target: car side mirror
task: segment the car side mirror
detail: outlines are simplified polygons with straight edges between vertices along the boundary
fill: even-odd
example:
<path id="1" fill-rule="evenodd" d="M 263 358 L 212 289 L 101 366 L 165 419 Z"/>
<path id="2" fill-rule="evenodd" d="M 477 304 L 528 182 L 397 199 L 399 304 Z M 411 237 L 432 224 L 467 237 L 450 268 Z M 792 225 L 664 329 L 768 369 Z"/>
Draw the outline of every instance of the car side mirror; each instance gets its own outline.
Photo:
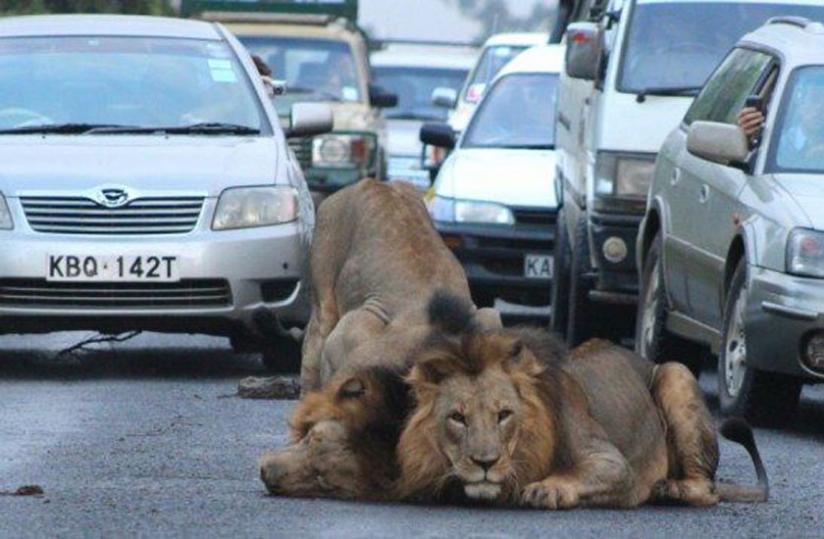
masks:
<path id="1" fill-rule="evenodd" d="M 371 106 L 377 108 L 392 108 L 398 106 L 398 97 L 396 94 L 388 92 L 381 87 L 374 85 L 369 85 L 370 103 Z"/>
<path id="2" fill-rule="evenodd" d="M 566 36 L 565 70 L 567 75 L 572 78 L 586 80 L 595 80 L 598 74 L 601 54 L 601 40 L 600 31 L 597 23 L 589 22 L 578 22 L 569 25 Z"/>
<path id="3" fill-rule="evenodd" d="M 431 98 L 431 102 L 434 106 L 446 109 L 453 109 L 456 107 L 458 100 L 458 93 L 455 89 L 446 87 L 438 87 L 433 92 Z"/>
<path id="4" fill-rule="evenodd" d="M 455 148 L 456 142 L 456 135 L 451 126 L 445 123 L 426 123 L 421 127 L 420 134 L 420 140 L 422 143 L 450 150 Z"/>
<path id="5" fill-rule="evenodd" d="M 296 103 L 291 107 L 290 120 L 290 126 L 285 131 L 286 138 L 298 138 L 323 134 L 332 131 L 334 122 L 333 112 L 329 105 L 321 103 Z"/>
<path id="6" fill-rule="evenodd" d="M 703 159 L 725 165 L 732 165 L 746 163 L 750 151 L 747 137 L 739 126 L 725 123 L 700 121 L 696 121 L 691 124 L 687 139 L 687 150 L 692 154 Z"/>

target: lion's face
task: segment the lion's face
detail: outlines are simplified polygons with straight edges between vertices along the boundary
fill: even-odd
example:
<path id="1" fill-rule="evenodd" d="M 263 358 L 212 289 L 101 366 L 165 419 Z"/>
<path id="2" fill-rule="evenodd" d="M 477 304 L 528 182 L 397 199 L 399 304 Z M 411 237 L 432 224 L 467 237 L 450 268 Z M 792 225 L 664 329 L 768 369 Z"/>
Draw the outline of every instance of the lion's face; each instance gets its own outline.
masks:
<path id="1" fill-rule="evenodd" d="M 496 500 L 501 496 L 508 481 L 514 477 L 513 452 L 518 443 L 522 407 L 520 399 L 508 373 L 499 367 L 487 370 L 475 378 L 460 373 L 443 381 L 434 404 L 434 418 L 438 425 L 437 442 L 449 460 L 455 478 L 459 480 L 467 497 L 474 500 Z"/>
<path id="2" fill-rule="evenodd" d="M 430 499 L 452 496 L 458 486 L 462 495 L 472 501 L 507 502 L 516 496 L 524 479 L 539 473 L 534 469 L 550 465 L 555 444 L 551 412 L 544 404 L 535 382 L 545 368 L 517 337 L 504 331 L 469 334 L 458 340 L 445 340 L 442 347 L 419 359 L 407 379 L 416 394 L 417 406 L 401 436 L 398 451 L 401 468 L 401 497 Z"/>

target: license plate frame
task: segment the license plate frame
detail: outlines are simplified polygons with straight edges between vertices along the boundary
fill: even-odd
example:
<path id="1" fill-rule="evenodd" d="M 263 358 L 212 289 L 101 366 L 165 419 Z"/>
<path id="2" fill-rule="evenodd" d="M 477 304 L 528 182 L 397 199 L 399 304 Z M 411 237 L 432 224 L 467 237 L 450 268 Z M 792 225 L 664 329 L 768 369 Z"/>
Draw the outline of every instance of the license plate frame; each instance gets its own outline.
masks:
<path id="1" fill-rule="evenodd" d="M 103 283 L 174 283 L 180 281 L 180 257 L 159 254 L 119 255 L 87 255 L 62 253 L 64 254 L 46 254 L 45 265 L 46 282 Z"/>
<path id="2" fill-rule="evenodd" d="M 530 253 L 525 255 L 524 260 L 524 277 L 528 279 L 541 280 L 551 280 L 554 274 L 554 261 L 552 255 L 544 254 L 534 254 Z"/>

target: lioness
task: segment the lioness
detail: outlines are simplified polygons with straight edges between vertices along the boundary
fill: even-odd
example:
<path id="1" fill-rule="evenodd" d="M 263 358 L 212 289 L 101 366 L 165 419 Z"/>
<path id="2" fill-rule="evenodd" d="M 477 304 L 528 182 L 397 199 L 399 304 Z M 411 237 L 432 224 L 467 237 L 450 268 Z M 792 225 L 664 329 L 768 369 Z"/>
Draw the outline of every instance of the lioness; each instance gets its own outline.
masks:
<path id="1" fill-rule="evenodd" d="M 301 379 L 303 395 L 290 424 L 293 444 L 284 450 L 263 457 L 260 476 L 270 492 L 284 495 L 371 499 L 391 497 L 398 472 L 394 451 L 408 408 L 408 389 L 402 377 L 408 372 L 411 359 L 422 353 L 431 330 L 426 306 L 437 289 L 444 288 L 467 303 L 475 322 L 485 327 L 500 327 L 500 319 L 493 310 L 473 308 L 464 271 L 432 225 L 419 193 L 412 186 L 365 180 L 334 194 L 321 204 L 310 257 L 313 292 L 312 314 L 303 350 Z"/>
<path id="2" fill-rule="evenodd" d="M 483 501 L 555 509 L 583 506 L 634 507 L 649 501 L 675 501 L 698 506 L 714 505 L 720 501 L 765 501 L 768 493 L 767 478 L 748 426 L 743 421 L 726 423 L 722 433 L 747 447 L 758 471 L 759 486 L 751 488 L 714 482 L 719 455 L 715 429 L 694 377 L 687 368 L 675 362 L 656 366 L 611 343 L 592 341 L 567 355 L 547 332 L 532 330 L 480 330 L 473 322 L 467 301 L 447 294 L 437 296 L 430 307 L 433 326 L 442 328 L 431 337 L 432 344 L 407 376 L 418 404 L 401 436 L 397 452 L 401 467 L 399 497 L 427 501 Z"/>

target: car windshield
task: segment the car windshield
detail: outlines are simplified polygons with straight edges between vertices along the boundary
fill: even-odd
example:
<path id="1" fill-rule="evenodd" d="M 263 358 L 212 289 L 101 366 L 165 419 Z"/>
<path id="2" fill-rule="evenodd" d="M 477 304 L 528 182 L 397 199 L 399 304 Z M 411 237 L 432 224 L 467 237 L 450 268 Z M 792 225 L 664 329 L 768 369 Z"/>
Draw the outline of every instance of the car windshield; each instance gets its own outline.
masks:
<path id="1" fill-rule="evenodd" d="M 554 147 L 558 76 L 553 74 L 513 74 L 501 78 L 493 87 L 484 99 L 469 126 L 462 145 L 463 148 L 504 148 L 549 149 Z"/>
<path id="2" fill-rule="evenodd" d="M 86 129 L 60 130 L 72 126 L 93 128 L 97 126 L 145 128 L 184 128 L 188 126 L 226 126 L 250 132 L 261 131 L 265 124 L 260 103 L 247 76 L 230 48 L 223 42 L 205 40 L 99 36 L 95 37 L 0 38 L 0 132 L 9 133 L 51 129 L 55 132 L 76 133 L 91 132 Z M 203 130 L 201 134 L 220 134 L 221 129 Z"/>
<path id="3" fill-rule="evenodd" d="M 799 68 L 793 75 L 785 91 L 785 96 L 774 137 L 770 168 L 775 172 L 824 173 L 824 127 L 821 122 L 824 112 L 824 66 Z"/>
<path id="4" fill-rule="evenodd" d="M 636 93 L 686 89 L 699 89 L 714 69 L 742 36 L 764 24 L 771 17 L 788 15 L 808 17 L 815 20 L 824 20 L 824 5 L 813 5 L 813 0 L 801 0 L 795 5 L 783 0 L 775 3 L 757 2 L 642 2 L 637 5 L 631 20 L 618 85 L 620 91 Z"/>
<path id="5" fill-rule="evenodd" d="M 455 69 L 442 69 L 411 67 L 376 67 L 374 71 L 377 85 L 398 96 L 398 104 L 396 108 L 385 110 L 384 115 L 388 119 L 445 120 L 448 113 L 446 109 L 433 105 L 431 100 L 433 91 L 438 88 L 444 87 L 453 89 L 459 92 L 467 76 L 467 70 Z"/>
<path id="6" fill-rule="evenodd" d="M 287 81 L 287 96 L 274 100 L 280 114 L 287 114 L 293 101 L 354 102 L 359 102 L 363 98 L 352 50 L 346 42 L 333 40 L 292 38 L 258 37 L 248 37 L 241 36 L 240 40 L 251 52 L 264 60 L 273 71 L 273 78 Z"/>
<path id="7" fill-rule="evenodd" d="M 480 58 L 474 71 L 464 94 L 463 99 L 468 102 L 475 103 L 479 102 L 487 86 L 504 66 L 517 55 L 524 51 L 528 47 L 520 46 L 490 46 L 485 49 Z"/>

